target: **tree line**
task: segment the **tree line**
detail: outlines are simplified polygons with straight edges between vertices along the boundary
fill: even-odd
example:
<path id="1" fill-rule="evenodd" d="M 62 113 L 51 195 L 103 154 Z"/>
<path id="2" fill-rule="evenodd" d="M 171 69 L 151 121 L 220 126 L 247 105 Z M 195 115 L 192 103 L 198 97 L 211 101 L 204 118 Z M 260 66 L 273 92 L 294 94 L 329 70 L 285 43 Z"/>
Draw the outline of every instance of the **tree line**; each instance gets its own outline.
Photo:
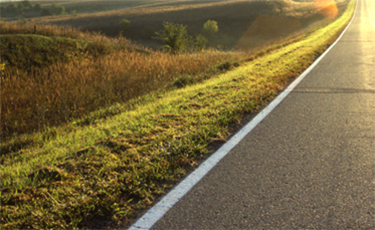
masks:
<path id="1" fill-rule="evenodd" d="M 53 3 L 51 7 L 44 7 L 39 3 L 33 4 L 28 0 L 24 0 L 17 2 L 13 2 L 13 3 L 6 6 L 1 6 L 1 13 L 2 17 L 18 17 L 41 16 L 60 15 L 65 14 L 65 8 L 57 3 Z"/>

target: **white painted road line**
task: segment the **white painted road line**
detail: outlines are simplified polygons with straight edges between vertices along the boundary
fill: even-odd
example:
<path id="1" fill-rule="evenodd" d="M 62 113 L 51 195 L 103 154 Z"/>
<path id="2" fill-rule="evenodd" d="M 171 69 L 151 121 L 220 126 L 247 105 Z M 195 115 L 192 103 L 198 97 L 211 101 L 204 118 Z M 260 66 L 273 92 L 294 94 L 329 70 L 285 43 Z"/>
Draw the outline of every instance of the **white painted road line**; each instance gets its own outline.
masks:
<path id="1" fill-rule="evenodd" d="M 128 230 L 150 229 L 158 220 L 162 218 L 167 211 L 171 208 L 198 182 L 224 157 L 228 154 L 233 147 L 234 147 L 250 132 L 295 88 L 328 53 L 338 42 L 351 24 L 357 10 L 358 4 L 357 2 L 355 11 L 351 20 L 348 25 L 338 38 L 322 55 L 289 86 L 254 118 L 235 135 L 194 171 L 186 178 L 181 182 L 160 201 L 146 213 L 135 223 Z"/>
<path id="2" fill-rule="evenodd" d="M 370 8 L 369 5 L 368 0 L 363 0 L 366 2 L 367 6 L 366 8 L 367 8 L 368 13 L 370 17 L 369 22 L 370 20 L 371 25 L 375 28 L 375 24 L 372 22 L 373 18 L 370 12 Z"/>

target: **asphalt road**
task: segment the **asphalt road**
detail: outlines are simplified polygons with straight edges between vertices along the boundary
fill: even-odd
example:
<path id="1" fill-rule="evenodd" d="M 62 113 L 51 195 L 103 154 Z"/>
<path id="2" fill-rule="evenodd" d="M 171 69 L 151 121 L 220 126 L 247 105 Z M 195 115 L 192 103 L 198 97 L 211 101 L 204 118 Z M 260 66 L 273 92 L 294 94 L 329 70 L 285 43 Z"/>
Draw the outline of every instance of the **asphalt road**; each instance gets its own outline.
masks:
<path id="1" fill-rule="evenodd" d="M 370 17 L 366 2 L 373 4 L 372 0 L 358 0 L 358 8 L 354 20 L 340 41 L 295 89 L 292 93 L 288 96 L 193 188 L 154 225 L 152 229 L 277 229 L 281 228 L 356 229 L 375 229 L 375 28 L 369 21 L 375 22 L 375 15 Z"/>

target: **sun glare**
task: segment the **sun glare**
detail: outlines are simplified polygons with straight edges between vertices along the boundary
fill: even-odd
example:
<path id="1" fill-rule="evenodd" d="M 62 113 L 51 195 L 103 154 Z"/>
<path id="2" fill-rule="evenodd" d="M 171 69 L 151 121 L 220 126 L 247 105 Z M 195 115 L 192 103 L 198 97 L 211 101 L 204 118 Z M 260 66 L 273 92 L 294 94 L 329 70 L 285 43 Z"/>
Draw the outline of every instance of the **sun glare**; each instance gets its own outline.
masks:
<path id="1" fill-rule="evenodd" d="M 315 9 L 318 11 L 325 17 L 329 19 L 332 19 L 336 17 L 338 13 L 338 9 L 334 0 L 315 0 L 313 1 Z"/>

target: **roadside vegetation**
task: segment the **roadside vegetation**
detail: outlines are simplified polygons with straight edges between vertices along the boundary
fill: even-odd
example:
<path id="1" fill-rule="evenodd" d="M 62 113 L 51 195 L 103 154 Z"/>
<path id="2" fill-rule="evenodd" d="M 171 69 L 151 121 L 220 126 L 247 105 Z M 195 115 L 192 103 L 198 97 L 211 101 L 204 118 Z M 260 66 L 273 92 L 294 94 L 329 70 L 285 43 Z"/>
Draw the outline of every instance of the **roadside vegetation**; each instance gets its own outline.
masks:
<path id="1" fill-rule="evenodd" d="M 355 1 L 351 1 L 346 11 L 334 21 L 325 21 L 298 34 L 251 52 L 230 52 L 203 48 L 197 53 L 199 40 L 196 36 L 193 49 L 172 53 L 172 45 L 167 43 L 170 52 L 156 51 L 137 46 L 122 37 L 112 38 L 67 27 L 39 26 L 35 29 L 33 24 L 7 23 L 1 22 L 1 109 L 1 177 L 1 228 L 7 229 L 50 228 L 66 229 L 115 227 L 129 222 L 143 209 L 149 206 L 192 168 L 197 165 L 197 161 L 209 153 L 208 146 L 216 142 L 224 142 L 230 134 L 228 128 L 232 123 L 240 123 L 243 114 L 257 111 L 313 62 L 338 36 L 350 19 L 354 11 Z M 188 35 L 183 32 L 184 26 L 174 24 L 171 29 L 177 28 L 189 40 Z M 161 39 L 171 37 L 161 31 L 155 35 Z M 36 50 L 45 50 L 45 55 L 39 55 Z M 215 23 L 210 22 L 211 28 L 215 28 Z M 27 54 L 19 58 L 19 53 Z"/>
<path id="2" fill-rule="evenodd" d="M 127 39 L 121 37 L 112 39 L 96 33 L 86 33 L 70 28 L 61 28 L 54 26 L 38 26 L 34 35 L 34 26 L 30 24 L 6 23 L 1 22 L 1 54 L 5 69 L 2 79 L 1 103 L 2 109 L 1 118 L 2 122 L 1 131 L 5 140 L 23 134 L 44 130 L 49 127 L 66 123 L 98 109 L 117 103 L 124 102 L 159 89 L 181 85 L 181 79 L 191 78 L 190 82 L 206 79 L 224 70 L 215 67 L 223 62 L 234 62 L 241 54 L 211 50 L 199 53 L 188 52 L 178 55 L 170 55 L 164 52 L 148 50 L 131 44 Z M 173 53 L 182 51 L 190 40 L 188 37 L 170 38 L 175 40 L 175 44 L 169 44 Z M 172 33 L 176 32 L 170 30 L 184 27 L 175 25 L 165 30 Z M 198 48 L 203 49 L 204 44 L 200 44 Z"/>

